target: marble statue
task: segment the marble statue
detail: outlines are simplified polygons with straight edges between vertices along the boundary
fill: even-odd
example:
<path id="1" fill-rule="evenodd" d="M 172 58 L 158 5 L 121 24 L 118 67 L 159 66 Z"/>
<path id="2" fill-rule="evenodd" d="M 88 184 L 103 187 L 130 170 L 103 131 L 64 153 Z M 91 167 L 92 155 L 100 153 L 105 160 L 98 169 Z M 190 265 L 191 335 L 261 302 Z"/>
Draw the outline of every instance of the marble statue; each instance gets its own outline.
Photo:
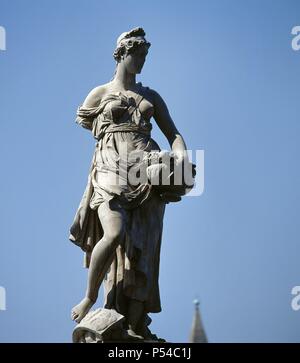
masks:
<path id="1" fill-rule="evenodd" d="M 72 310 L 71 317 L 78 324 L 73 333 L 73 341 L 78 342 L 129 341 L 155 341 L 160 339 L 149 330 L 150 318 L 148 313 L 157 313 L 161 311 L 158 277 L 164 215 L 166 203 L 179 201 L 193 186 L 196 166 L 188 160 L 185 141 L 172 120 L 166 105 L 161 96 L 152 89 L 136 82 L 136 75 L 141 73 L 150 45 L 142 28 L 136 28 L 120 35 L 113 55 L 116 62 L 115 74 L 111 81 L 92 90 L 78 110 L 76 122 L 86 129 L 90 130 L 97 141 L 85 191 L 70 230 L 70 240 L 81 248 L 85 253 L 85 265 L 88 269 L 88 278 L 85 296 Z M 159 146 L 151 137 L 152 117 L 169 142 L 171 151 L 162 151 Z M 97 300 L 99 288 L 104 283 L 104 309 L 90 310 Z M 175 170 L 182 170 L 184 164 L 189 166 L 189 184 L 181 175 L 179 183 L 174 181 Z M 135 183 L 128 179 L 129 171 L 133 171 L 139 182 Z"/>

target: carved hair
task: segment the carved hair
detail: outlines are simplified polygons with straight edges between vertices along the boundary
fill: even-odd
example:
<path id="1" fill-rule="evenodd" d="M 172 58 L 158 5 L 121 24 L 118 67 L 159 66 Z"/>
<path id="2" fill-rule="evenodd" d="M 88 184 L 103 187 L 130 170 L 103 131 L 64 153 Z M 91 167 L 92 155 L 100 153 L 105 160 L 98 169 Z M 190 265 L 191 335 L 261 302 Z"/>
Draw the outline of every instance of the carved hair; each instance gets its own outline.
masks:
<path id="1" fill-rule="evenodd" d="M 114 58 L 119 63 L 123 55 L 126 55 L 131 53 L 135 50 L 140 46 L 146 46 L 148 49 L 151 45 L 152 44 L 145 40 L 145 31 L 140 27 L 132 29 L 128 32 L 122 33 L 119 37 L 117 41 L 117 46 L 113 54 Z"/>

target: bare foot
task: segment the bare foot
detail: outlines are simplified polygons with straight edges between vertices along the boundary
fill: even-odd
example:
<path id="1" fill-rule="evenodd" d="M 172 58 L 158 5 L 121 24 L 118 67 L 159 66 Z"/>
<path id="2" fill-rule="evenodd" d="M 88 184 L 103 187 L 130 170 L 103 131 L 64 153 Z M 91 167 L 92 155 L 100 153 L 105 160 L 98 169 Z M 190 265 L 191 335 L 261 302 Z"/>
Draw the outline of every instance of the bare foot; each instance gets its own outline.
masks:
<path id="1" fill-rule="evenodd" d="M 131 329 L 130 328 L 127 330 L 128 338 L 131 340 L 144 340 L 144 337 L 141 336 L 137 334 Z"/>
<path id="2" fill-rule="evenodd" d="M 84 318 L 91 308 L 93 306 L 94 302 L 90 299 L 86 297 L 81 301 L 81 302 L 72 309 L 71 316 L 72 320 L 76 321 L 78 323 Z"/>

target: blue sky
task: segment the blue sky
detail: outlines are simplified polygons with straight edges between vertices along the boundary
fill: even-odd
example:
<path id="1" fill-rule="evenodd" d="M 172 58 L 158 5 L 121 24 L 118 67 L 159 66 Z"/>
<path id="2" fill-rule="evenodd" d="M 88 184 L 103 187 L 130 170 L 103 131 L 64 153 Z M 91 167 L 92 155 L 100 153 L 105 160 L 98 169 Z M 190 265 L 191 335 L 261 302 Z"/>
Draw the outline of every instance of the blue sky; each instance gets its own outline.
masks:
<path id="1" fill-rule="evenodd" d="M 240 1 L 236 0 L 170 1 L 116 1 L 0 0 L 0 25 L 6 28 L 7 51 L 0 51 L 0 150 L 2 169 L 0 223 L 1 227 L 0 286 L 5 287 L 7 296 L 7 311 L 0 311 L 0 342 L 69 342 L 74 324 L 69 317 L 71 307 L 80 300 L 85 289 L 87 271 L 82 268 L 82 252 L 68 241 L 68 231 L 84 189 L 94 146 L 92 135 L 74 123 L 76 109 L 91 89 L 110 80 L 114 71 L 113 51 L 118 34 L 137 26 L 143 26 L 152 45 L 143 72 L 137 79 L 159 92 L 165 100 L 172 116 L 189 149 L 205 149 L 205 191 L 200 197 L 185 197 L 181 203 L 167 205 L 161 258 L 160 285 L 163 312 L 152 315 L 154 332 L 172 342 L 187 342 L 193 315 L 193 299 L 198 296 L 204 325 L 210 342 L 300 342 L 300 311 L 292 311 L 291 304 L 293 286 L 300 285 L 299 196 L 300 175 L 299 166 L 299 113 L 300 53 L 291 48 L 291 29 L 300 23 L 300 1 L 266 0 Z M 168 143 L 153 121 L 153 137 L 162 148 L 168 148 Z"/>

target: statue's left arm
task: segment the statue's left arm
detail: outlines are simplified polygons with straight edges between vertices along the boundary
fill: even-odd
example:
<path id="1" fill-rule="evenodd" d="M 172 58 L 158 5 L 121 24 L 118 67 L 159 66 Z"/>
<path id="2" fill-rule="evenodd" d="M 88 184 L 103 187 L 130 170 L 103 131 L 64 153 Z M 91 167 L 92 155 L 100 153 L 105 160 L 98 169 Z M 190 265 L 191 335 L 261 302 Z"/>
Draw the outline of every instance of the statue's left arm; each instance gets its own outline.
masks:
<path id="1" fill-rule="evenodd" d="M 154 118 L 156 122 L 160 129 L 166 137 L 169 143 L 172 150 L 177 157 L 178 161 L 182 161 L 186 157 L 187 157 L 185 152 L 187 148 L 184 140 L 181 134 L 176 127 L 171 117 L 166 104 L 160 95 L 157 92 L 153 91 L 154 107 Z"/>

